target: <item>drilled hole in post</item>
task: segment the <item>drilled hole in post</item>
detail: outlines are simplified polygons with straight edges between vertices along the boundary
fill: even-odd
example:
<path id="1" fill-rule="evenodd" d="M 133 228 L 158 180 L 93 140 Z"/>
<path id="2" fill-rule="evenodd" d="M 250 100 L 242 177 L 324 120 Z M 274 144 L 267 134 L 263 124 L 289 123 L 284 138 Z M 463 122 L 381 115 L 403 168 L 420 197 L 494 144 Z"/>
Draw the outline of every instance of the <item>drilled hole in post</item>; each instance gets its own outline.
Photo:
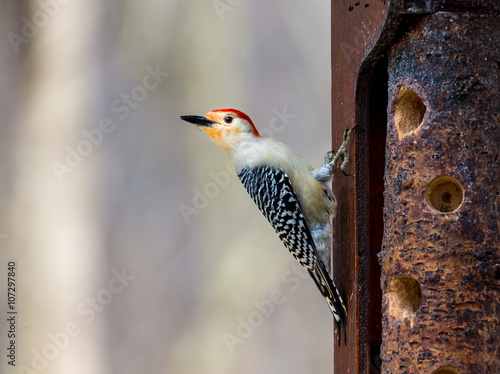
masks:
<path id="1" fill-rule="evenodd" d="M 454 368 L 452 367 L 446 366 L 448 367 L 442 367 L 434 371 L 432 374 L 460 374 L 460 372 Z"/>
<path id="2" fill-rule="evenodd" d="M 405 276 L 395 276 L 390 282 L 388 298 L 389 302 L 389 311 L 390 315 L 398 320 L 413 316 L 420 307 L 422 301 L 420 285 L 413 277 L 404 275 Z"/>
<path id="3" fill-rule="evenodd" d="M 400 92 L 396 100 L 394 113 L 394 117 L 399 139 L 400 140 L 405 136 L 412 132 L 419 127 L 423 120 L 424 115 L 426 111 L 426 107 L 421 99 L 416 92 L 405 87 L 401 87 Z"/>
<path id="4" fill-rule="evenodd" d="M 455 178 L 448 176 L 439 176 L 432 180 L 425 192 L 425 199 L 428 206 L 432 209 L 439 212 L 444 213 L 452 212 L 458 209 L 462 203 L 464 194 L 462 186 Z"/>

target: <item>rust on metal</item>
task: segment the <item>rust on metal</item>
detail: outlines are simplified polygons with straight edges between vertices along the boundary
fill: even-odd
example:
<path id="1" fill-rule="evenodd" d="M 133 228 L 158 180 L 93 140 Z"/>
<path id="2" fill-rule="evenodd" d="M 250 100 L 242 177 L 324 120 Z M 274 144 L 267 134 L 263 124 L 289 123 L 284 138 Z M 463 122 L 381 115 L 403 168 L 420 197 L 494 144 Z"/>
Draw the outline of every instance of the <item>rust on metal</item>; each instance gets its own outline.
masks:
<path id="1" fill-rule="evenodd" d="M 352 177 L 336 176 L 333 187 L 339 203 L 338 219 L 334 221 L 334 237 L 332 270 L 334 279 L 348 308 L 347 344 L 334 347 L 334 373 L 367 373 L 373 365 L 376 369 L 381 336 L 381 292 L 379 284 L 380 270 L 376 255 L 380 249 L 381 237 L 383 193 L 384 146 L 385 132 L 375 131 L 375 122 L 368 126 L 368 111 L 372 112 L 372 118 L 377 118 L 381 127 L 385 128 L 385 104 L 370 107 L 367 99 L 370 73 L 374 70 L 377 58 L 370 58 L 370 54 L 378 43 L 386 21 L 389 3 L 384 1 L 332 1 L 332 146 L 334 150 L 340 145 L 344 131 L 356 125 L 363 129 L 355 134 L 355 145 L 350 148 Z M 366 93 L 361 103 L 357 96 L 361 77 L 362 91 Z M 371 166 L 371 178 L 367 177 L 369 162 Z"/>

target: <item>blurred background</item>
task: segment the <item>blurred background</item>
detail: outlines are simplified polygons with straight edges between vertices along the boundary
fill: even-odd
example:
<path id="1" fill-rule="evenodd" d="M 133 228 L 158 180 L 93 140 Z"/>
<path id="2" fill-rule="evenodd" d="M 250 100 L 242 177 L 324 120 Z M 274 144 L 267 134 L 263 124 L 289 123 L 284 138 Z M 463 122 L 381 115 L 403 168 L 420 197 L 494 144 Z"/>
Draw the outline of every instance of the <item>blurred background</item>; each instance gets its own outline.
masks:
<path id="1" fill-rule="evenodd" d="M 330 12 L 329 1 L 157 0 L 35 0 L 1 2 L 0 11 L 0 169 L 1 344 L 0 373 L 176 373 L 331 373 L 333 369 L 332 315 L 316 287 L 288 253 L 235 176 L 227 155 L 199 130 L 178 118 L 184 114 L 202 115 L 215 108 L 238 108 L 249 115 L 263 135 L 275 137 L 291 146 L 314 166 L 319 166 L 330 147 Z M 7 284 L 8 262 L 15 263 L 15 368 L 9 364 Z"/>

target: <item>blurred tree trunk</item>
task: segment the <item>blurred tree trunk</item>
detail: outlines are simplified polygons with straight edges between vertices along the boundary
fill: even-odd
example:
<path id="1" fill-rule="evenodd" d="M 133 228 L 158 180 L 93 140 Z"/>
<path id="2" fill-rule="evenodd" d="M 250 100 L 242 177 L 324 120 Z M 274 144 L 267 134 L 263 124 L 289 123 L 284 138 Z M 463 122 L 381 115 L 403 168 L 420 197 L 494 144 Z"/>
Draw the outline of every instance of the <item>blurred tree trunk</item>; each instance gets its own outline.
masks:
<path id="1" fill-rule="evenodd" d="M 67 2 L 53 0 L 44 2 L 16 2 L 1 6 L 1 34 L 7 37 L 0 53 L 2 82 L 0 89 L 3 122 L 1 128 L 2 150 L 1 205 L 3 213 L 0 228 L 2 235 L 0 273 L 6 274 L 8 260 L 16 261 L 16 369 L 8 365 L 5 354 L 1 355 L 1 373 L 26 372 L 61 373 L 104 373 L 101 331 L 96 321 L 86 321 L 77 308 L 106 284 L 107 279 L 88 278 L 101 266 L 100 255 L 102 248 L 96 209 L 99 204 L 98 177 L 93 155 L 94 147 L 80 131 L 89 125 L 83 121 L 95 105 L 93 66 L 95 30 L 93 26 L 99 4 L 93 1 Z M 6 297 L 5 279 L 2 279 L 2 298 Z M 2 342 L 5 343 L 6 331 L 2 331 Z M 2 314 L 6 312 L 5 303 L 2 303 Z"/>

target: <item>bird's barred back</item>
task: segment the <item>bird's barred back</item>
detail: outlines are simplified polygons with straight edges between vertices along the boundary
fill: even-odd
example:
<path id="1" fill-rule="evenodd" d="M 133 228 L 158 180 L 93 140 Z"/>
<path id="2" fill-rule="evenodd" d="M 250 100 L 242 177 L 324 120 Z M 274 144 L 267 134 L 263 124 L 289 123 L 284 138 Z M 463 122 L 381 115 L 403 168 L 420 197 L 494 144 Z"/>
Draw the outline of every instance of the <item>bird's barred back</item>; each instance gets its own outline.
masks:
<path id="1" fill-rule="evenodd" d="M 267 166 L 261 166 L 253 169 L 244 168 L 237 174 L 249 194 L 263 214 L 271 224 L 279 237 L 286 247 L 301 264 L 308 269 L 314 269 L 316 261 L 316 253 L 312 236 L 300 207 L 298 200 L 287 175 L 280 170 Z"/>

